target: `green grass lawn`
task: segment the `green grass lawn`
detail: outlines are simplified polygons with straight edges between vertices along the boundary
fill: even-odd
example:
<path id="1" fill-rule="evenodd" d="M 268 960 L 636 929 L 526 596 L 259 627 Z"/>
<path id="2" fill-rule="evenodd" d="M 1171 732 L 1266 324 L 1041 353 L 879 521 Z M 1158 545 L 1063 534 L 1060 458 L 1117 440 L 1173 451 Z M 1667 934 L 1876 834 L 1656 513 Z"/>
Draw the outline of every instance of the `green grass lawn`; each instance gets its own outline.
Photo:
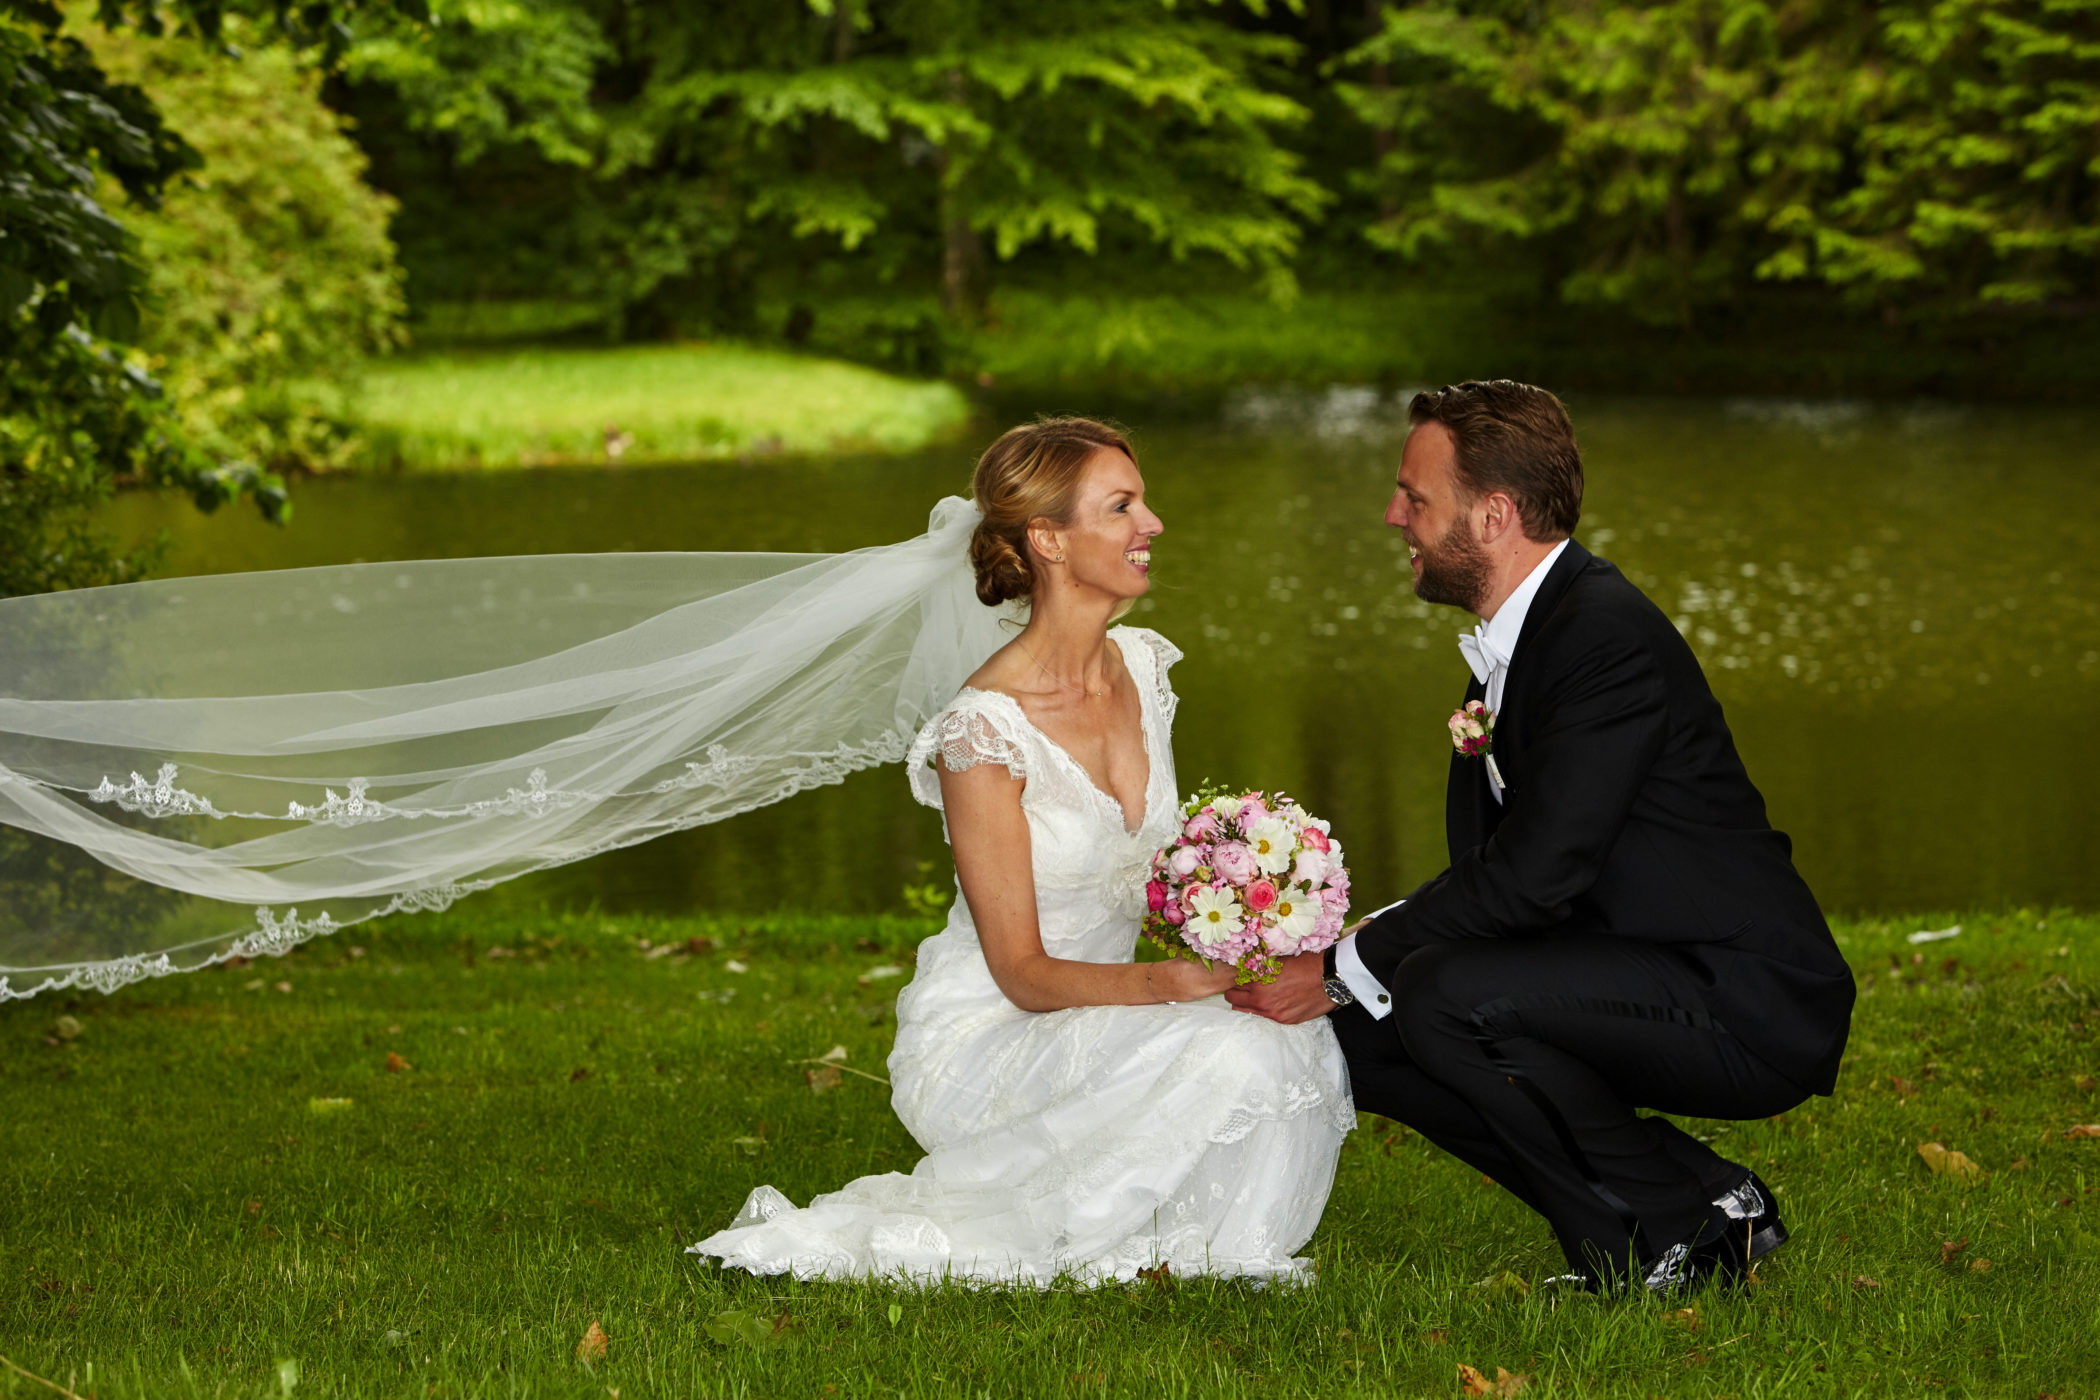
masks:
<path id="1" fill-rule="evenodd" d="M 949 383 L 911 380 L 834 360 L 743 347 L 689 344 L 619 347 L 542 346 L 415 355 L 376 363 L 365 373 L 360 404 L 369 462 L 419 469 L 686 461 L 728 456 L 856 450 L 912 451 L 959 429 L 969 413 L 966 398 Z"/>
<path id="2" fill-rule="evenodd" d="M 904 919 L 540 919 L 461 911 L 337 936 L 283 959 L 136 986 L 118 995 L 0 1005 L 0 1355 L 85 1397 L 994 1395 L 1458 1396 L 1458 1365 L 1531 1376 L 1526 1396 L 2094 1396 L 2100 1370 L 2100 1143 L 2064 1136 L 2100 1116 L 2091 1075 L 2100 1070 L 2100 918 L 1966 914 L 1961 937 L 1912 949 L 1902 935 L 1955 918 L 1845 924 L 1840 936 L 1864 989 L 1840 1092 L 1771 1121 L 1700 1127 L 1773 1183 L 1795 1234 L 1746 1291 L 1668 1303 L 1554 1296 L 1536 1283 L 1561 1265 L 1543 1227 L 1501 1192 L 1406 1132 L 1367 1118 L 1344 1152 L 1336 1192 L 1316 1241 L 1317 1286 L 1273 1293 L 1227 1283 L 1021 1293 L 808 1284 L 722 1272 L 680 1252 L 767 1180 L 801 1200 L 861 1172 L 908 1169 L 917 1155 L 877 1084 L 850 1074 L 818 1093 L 800 1062 L 843 1044 L 849 1068 L 882 1074 L 898 976 L 928 924 Z M 1989 1175 L 1971 1184 L 1929 1172 L 1916 1148 L 1931 1140 L 1970 1155 Z M 0 1397 L 50 1396 L 42 1386 L 0 1367 Z M 593 1322 L 610 1338 L 602 1359 L 575 1359 Z"/>

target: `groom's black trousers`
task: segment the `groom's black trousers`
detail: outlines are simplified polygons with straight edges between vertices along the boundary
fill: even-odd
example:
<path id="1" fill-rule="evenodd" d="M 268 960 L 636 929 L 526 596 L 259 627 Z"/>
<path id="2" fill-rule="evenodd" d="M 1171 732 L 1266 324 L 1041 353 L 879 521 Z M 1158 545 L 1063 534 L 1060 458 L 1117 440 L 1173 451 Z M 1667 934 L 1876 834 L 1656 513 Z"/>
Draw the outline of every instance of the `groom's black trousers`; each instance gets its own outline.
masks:
<path id="1" fill-rule="evenodd" d="M 1401 1121 L 1513 1192 L 1550 1221 L 1573 1268 L 1588 1276 L 1648 1258 L 1696 1233 L 1716 1197 L 1740 1183 L 1746 1173 L 1665 1119 L 1637 1114 L 1636 1107 L 1701 1117 L 1748 1120 L 1788 1110 L 1809 1096 L 1749 1052 L 1716 1016 L 1714 987 L 1698 965 L 1663 945 L 1614 937 L 1552 936 L 1429 945 L 1403 958 L 1393 978 L 1394 1011 L 1381 1021 L 1352 1005 L 1330 1017 L 1348 1058 L 1356 1107 Z"/>

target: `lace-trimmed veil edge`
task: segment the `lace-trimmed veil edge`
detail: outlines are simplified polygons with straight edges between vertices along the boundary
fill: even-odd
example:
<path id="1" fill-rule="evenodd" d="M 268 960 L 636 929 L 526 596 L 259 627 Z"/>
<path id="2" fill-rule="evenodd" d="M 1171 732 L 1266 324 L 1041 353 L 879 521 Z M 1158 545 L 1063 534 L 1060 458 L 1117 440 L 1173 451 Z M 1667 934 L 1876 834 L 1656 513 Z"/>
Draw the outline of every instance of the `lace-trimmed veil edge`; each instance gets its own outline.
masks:
<path id="1" fill-rule="evenodd" d="M 110 991 L 134 981 L 270 953 L 387 913 L 436 909 L 507 880 L 743 813 L 907 755 L 915 736 L 1010 633 L 1010 613 L 977 603 L 964 547 L 979 515 L 969 501 L 949 497 L 934 508 L 927 533 L 899 544 L 831 556 L 723 554 L 550 556 L 368 565 L 178 579 L 0 601 L 0 824 L 69 844 L 125 875 L 199 900 L 177 932 L 0 925 L 0 1001 L 78 987 Z M 206 933 L 199 914 L 241 905 L 230 926 Z"/>

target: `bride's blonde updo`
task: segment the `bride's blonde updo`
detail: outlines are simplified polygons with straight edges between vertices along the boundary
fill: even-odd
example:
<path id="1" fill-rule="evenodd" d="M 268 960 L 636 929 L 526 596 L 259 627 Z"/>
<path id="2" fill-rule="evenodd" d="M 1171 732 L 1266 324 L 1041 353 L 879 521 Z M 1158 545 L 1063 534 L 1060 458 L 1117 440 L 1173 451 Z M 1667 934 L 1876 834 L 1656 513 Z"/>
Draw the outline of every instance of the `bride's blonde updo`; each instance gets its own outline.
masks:
<path id="1" fill-rule="evenodd" d="M 1008 430 L 984 452 L 974 471 L 973 498 L 984 514 L 971 539 L 969 554 L 976 574 L 976 594 L 987 607 L 1032 595 L 1037 577 L 1025 540 L 1030 523 L 1043 519 L 1059 525 L 1070 523 L 1077 488 L 1087 461 L 1105 447 L 1120 450 L 1135 463 L 1135 454 L 1122 432 L 1104 423 L 1081 417 L 1049 417 Z"/>

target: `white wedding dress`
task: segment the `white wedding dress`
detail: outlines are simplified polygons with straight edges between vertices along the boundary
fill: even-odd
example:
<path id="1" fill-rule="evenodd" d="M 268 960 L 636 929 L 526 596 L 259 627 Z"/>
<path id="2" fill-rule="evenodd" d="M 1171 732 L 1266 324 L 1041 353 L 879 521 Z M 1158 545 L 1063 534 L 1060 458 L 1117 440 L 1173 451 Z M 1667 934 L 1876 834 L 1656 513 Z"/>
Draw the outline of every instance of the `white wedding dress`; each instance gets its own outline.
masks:
<path id="1" fill-rule="evenodd" d="M 1022 1011 L 1004 997 L 993 980 L 959 890 L 946 929 L 920 945 L 915 979 L 899 994 L 897 1042 L 888 1062 L 897 1114 L 927 1153 L 910 1174 L 868 1175 L 799 1209 L 770 1185 L 755 1189 L 731 1225 L 690 1248 L 759 1274 L 1039 1285 L 1064 1277 L 1090 1282 L 1122 1280 L 1163 1262 L 1176 1274 L 1305 1280 L 1311 1265 L 1294 1254 L 1314 1233 L 1332 1183 L 1338 1152 L 1355 1119 L 1342 1054 L 1325 1019 L 1291 1027 L 1232 1010 L 1219 996 L 1192 1003 Z M 941 797 L 932 757 L 954 770 L 997 762 L 1026 782 L 1021 801 L 1028 824 L 1042 944 L 1052 957 L 1103 963 L 1132 962 L 1150 856 L 1175 833 L 1179 806 L 1169 738 L 1175 698 L 1164 673 L 1181 654 L 1152 630 L 1124 627 L 1110 632 L 1140 690 L 1143 737 L 1150 765 L 1143 820 L 1130 832 L 1121 808 L 1006 695 L 966 688 L 919 733 L 908 760 L 913 795 L 938 809 Z"/>

